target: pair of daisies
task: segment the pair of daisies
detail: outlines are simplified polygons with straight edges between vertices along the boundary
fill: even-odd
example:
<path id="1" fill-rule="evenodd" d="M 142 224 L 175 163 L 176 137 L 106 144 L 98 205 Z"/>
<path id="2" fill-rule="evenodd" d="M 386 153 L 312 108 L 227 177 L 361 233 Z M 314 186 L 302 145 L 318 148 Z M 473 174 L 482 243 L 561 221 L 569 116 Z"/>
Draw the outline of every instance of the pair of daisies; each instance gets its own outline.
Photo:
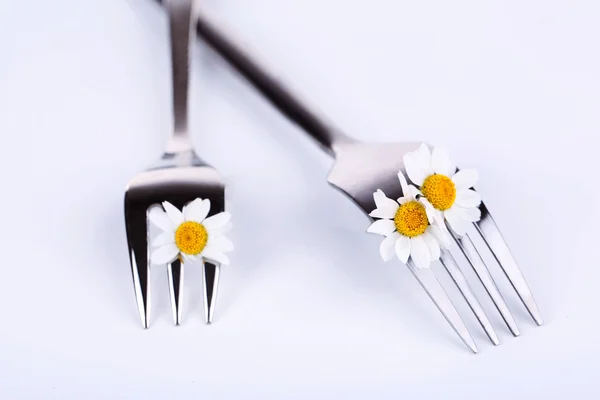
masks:
<path id="1" fill-rule="evenodd" d="M 456 173 L 457 167 L 443 148 L 434 148 L 431 153 L 427 145 L 422 144 L 419 149 L 404 156 L 404 163 L 408 177 L 416 186 L 409 185 L 402 172 L 398 173 L 403 195 L 398 201 L 388 198 L 381 189 L 373 194 L 376 207 L 369 215 L 379 219 L 369 226 L 368 231 L 385 236 L 380 246 L 380 254 L 385 261 L 390 260 L 394 254 L 404 263 L 411 259 L 418 268 L 427 268 L 434 261 L 438 260 L 442 249 L 448 248 L 450 244 L 450 235 L 446 226 L 446 222 L 455 233 L 463 236 L 470 224 L 479 220 L 481 216 L 479 208 L 481 201 L 479 194 L 472 189 L 479 177 L 475 170 L 461 170 Z"/>

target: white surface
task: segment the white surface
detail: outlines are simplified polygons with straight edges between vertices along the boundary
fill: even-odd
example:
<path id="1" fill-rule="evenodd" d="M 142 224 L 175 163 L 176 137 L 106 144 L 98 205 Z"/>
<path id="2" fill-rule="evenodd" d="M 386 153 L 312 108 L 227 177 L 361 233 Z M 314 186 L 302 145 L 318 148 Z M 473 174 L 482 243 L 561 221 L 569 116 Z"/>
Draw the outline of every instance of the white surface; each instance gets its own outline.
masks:
<path id="1" fill-rule="evenodd" d="M 472 316 L 461 308 L 481 350 L 473 356 L 454 334 L 405 267 L 396 262 L 383 263 L 378 256 L 379 237 L 364 233 L 368 222 L 353 205 L 324 182 L 331 161 L 201 45 L 195 55 L 192 121 L 195 141 L 203 157 L 219 168 L 227 180 L 237 248 L 223 273 L 214 325 L 204 325 L 201 304 L 200 270 L 187 270 L 184 326 L 172 327 L 165 270 L 153 269 L 153 326 L 144 332 L 137 315 L 126 249 L 122 207 L 123 191 L 128 179 L 158 158 L 170 127 L 169 74 L 166 21 L 160 9 L 148 0 L 3 1 L 0 14 L 0 131 L 2 135 L 2 273 L 0 282 L 0 399 L 313 399 L 521 399 L 598 399 L 599 311 L 597 140 L 598 136 L 600 4 L 596 1 L 480 1 L 206 0 L 204 5 L 233 27 L 289 81 L 355 137 L 375 141 L 415 139 L 447 146 L 461 165 L 479 169 L 481 191 L 522 267 L 547 323 L 538 329 L 512 294 L 507 295 L 523 335 L 512 339 L 488 300 L 484 301 L 503 344 L 492 347 Z"/>

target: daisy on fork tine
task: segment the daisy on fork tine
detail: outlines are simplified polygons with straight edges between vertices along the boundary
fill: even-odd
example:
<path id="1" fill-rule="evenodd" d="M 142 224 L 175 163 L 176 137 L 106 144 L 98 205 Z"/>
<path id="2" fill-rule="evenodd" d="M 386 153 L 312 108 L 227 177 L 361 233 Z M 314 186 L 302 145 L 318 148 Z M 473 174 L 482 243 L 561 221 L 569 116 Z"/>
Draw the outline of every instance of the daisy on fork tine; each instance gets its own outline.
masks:
<path id="1" fill-rule="evenodd" d="M 440 257 L 441 248 L 449 248 L 450 240 L 444 229 L 437 225 L 432 209 L 426 206 L 418 199 L 419 191 L 416 187 L 408 184 L 403 174 L 399 171 L 398 176 L 402 189 L 403 196 L 396 201 L 388 198 L 382 190 L 378 190 L 373 195 L 376 207 L 369 215 L 375 218 L 381 218 L 370 225 L 367 231 L 385 236 L 380 246 L 380 254 L 385 261 L 389 261 L 395 251 L 399 260 L 406 264 L 410 257 L 418 268 L 428 268 L 433 261 L 437 261 Z"/>
<path id="2" fill-rule="evenodd" d="M 445 149 L 436 146 L 431 153 L 427 144 L 422 144 L 417 150 L 404 155 L 404 163 L 409 179 L 420 188 L 415 194 L 420 197 L 429 211 L 443 228 L 445 219 L 456 234 L 463 236 L 471 223 L 479 221 L 481 217 L 479 206 L 481 202 L 481 198 L 477 192 L 472 189 L 478 180 L 478 173 L 472 169 L 463 169 L 456 172 L 457 167 Z"/>
<path id="3" fill-rule="evenodd" d="M 223 235 L 230 229 L 230 222 L 231 216 L 229 212 L 224 211 L 207 218 L 211 205 L 209 199 L 197 198 L 184 207 L 182 212 L 166 200 L 162 204 L 164 211 L 157 207 L 153 208 L 149 214 L 150 221 L 164 232 L 155 238 L 151 245 L 155 248 L 151 255 L 152 264 L 167 264 L 177 259 L 189 262 L 197 261 L 201 258 L 227 265 L 229 264 L 229 259 L 224 253 L 233 250 L 233 243 Z"/>

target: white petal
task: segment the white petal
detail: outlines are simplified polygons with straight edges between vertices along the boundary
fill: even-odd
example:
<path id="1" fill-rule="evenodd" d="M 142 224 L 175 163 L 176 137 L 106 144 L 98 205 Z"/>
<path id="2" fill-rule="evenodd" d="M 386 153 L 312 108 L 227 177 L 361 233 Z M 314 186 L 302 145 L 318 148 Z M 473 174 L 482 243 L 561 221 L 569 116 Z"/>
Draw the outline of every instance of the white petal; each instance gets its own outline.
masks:
<path id="1" fill-rule="evenodd" d="M 223 236 L 216 236 L 214 237 L 209 237 L 209 242 L 208 240 L 207 246 L 213 247 L 214 246 L 218 251 L 223 252 L 228 252 L 233 250 L 234 248 L 233 244 L 227 237 Z"/>
<path id="2" fill-rule="evenodd" d="M 209 212 L 210 208 L 210 199 L 203 199 L 197 198 L 191 202 L 184 207 L 183 211 L 184 217 L 186 221 L 192 221 L 200 223 L 205 219 Z"/>
<path id="3" fill-rule="evenodd" d="M 417 188 L 413 185 L 409 185 L 406 180 L 406 179 L 401 171 L 398 173 L 398 177 L 401 185 L 403 197 L 407 198 L 410 200 L 416 199 L 418 195 L 422 195 L 422 194 L 418 188 Z"/>
<path id="4" fill-rule="evenodd" d="M 200 257 L 197 255 L 193 255 L 182 253 L 181 254 L 184 259 L 184 262 L 190 263 L 196 263 L 199 259 Z"/>
<path id="5" fill-rule="evenodd" d="M 466 208 L 457 206 L 453 206 L 456 207 L 460 214 L 461 218 L 467 221 L 472 222 L 476 222 L 480 220 L 481 216 L 481 211 L 478 207 Z"/>
<path id="6" fill-rule="evenodd" d="M 446 249 L 450 247 L 450 237 L 449 232 L 444 228 L 439 227 L 441 226 L 435 225 L 431 225 L 428 229 L 428 230 L 434 237 L 442 248 L 446 248 Z"/>
<path id="7" fill-rule="evenodd" d="M 415 200 L 409 197 L 401 197 L 396 201 L 401 205 L 402 205 L 410 201 L 411 201 Z"/>
<path id="8" fill-rule="evenodd" d="M 465 234 L 471 224 L 479 220 L 481 216 L 481 212 L 477 207 L 471 208 L 465 208 L 456 205 L 443 213 L 450 226 L 454 232 L 461 236 Z"/>
<path id="9" fill-rule="evenodd" d="M 431 261 L 431 254 L 427 245 L 425 241 L 422 236 L 417 236 L 411 239 L 411 257 L 418 269 L 419 268 L 429 268 Z"/>
<path id="10" fill-rule="evenodd" d="M 152 242 L 152 246 L 155 247 L 160 247 L 169 244 L 175 243 L 175 236 L 173 232 L 163 232 L 157 236 Z"/>
<path id="11" fill-rule="evenodd" d="M 422 194 L 420 190 L 414 186 L 413 185 L 409 185 L 407 189 L 408 193 L 408 196 L 415 199 L 419 196 L 422 196 Z"/>
<path id="12" fill-rule="evenodd" d="M 378 189 L 373 195 L 374 200 L 377 208 L 382 208 L 391 207 L 391 206 L 395 205 L 393 200 L 388 198 L 385 194 L 381 189 Z"/>
<path id="13" fill-rule="evenodd" d="M 410 255 L 411 249 L 411 238 L 401 235 L 400 235 L 395 244 L 395 251 L 397 256 L 402 263 L 406 264 Z"/>
<path id="14" fill-rule="evenodd" d="M 472 188 L 477 182 L 479 177 L 477 171 L 472 169 L 464 169 L 456 173 L 452 178 L 452 180 L 455 185 L 457 191 L 460 191 Z"/>
<path id="15" fill-rule="evenodd" d="M 178 247 L 173 243 L 158 248 L 154 250 L 151 254 L 151 260 L 153 264 L 167 264 L 171 262 L 176 258 L 179 253 Z"/>
<path id="16" fill-rule="evenodd" d="M 464 236 L 466 234 L 468 227 L 467 222 L 463 220 L 459 219 L 447 218 L 447 220 L 451 228 L 456 234 L 460 236 Z"/>
<path id="17" fill-rule="evenodd" d="M 456 170 L 456 167 L 450 156 L 446 149 L 438 147 L 435 147 L 432 152 L 431 161 L 432 166 L 433 170 L 436 174 L 441 174 L 450 177 L 453 175 Z"/>
<path id="18" fill-rule="evenodd" d="M 397 202 L 391 199 L 387 198 L 383 191 L 377 190 L 373 195 L 374 200 L 377 208 L 368 215 L 378 218 L 394 218 L 399 206 Z"/>
<path id="19" fill-rule="evenodd" d="M 213 247 L 209 246 L 208 246 L 201 252 L 202 258 L 203 256 L 206 261 L 212 261 L 226 265 L 229 265 L 230 261 L 228 257 L 217 249 Z"/>
<path id="20" fill-rule="evenodd" d="M 453 207 L 443 213 L 450 226 L 453 231 L 460 236 L 464 236 L 467 230 L 470 223 L 461 218 L 460 211 L 457 210 L 457 207 Z"/>
<path id="21" fill-rule="evenodd" d="M 431 255 L 431 261 L 437 261 L 440 257 L 440 247 L 437 240 L 433 234 L 427 231 L 422 235 L 422 236 L 428 248 Z"/>
<path id="22" fill-rule="evenodd" d="M 481 202 L 481 198 L 479 194 L 473 190 L 470 189 L 468 190 L 457 191 L 455 203 L 456 205 L 467 208 L 474 207 L 478 207 Z"/>
<path id="23" fill-rule="evenodd" d="M 445 227 L 445 221 L 444 212 L 440 211 L 441 210 L 434 209 L 434 223 L 438 225 L 443 230 Z"/>
<path id="24" fill-rule="evenodd" d="M 182 224 L 185 220 L 182 212 L 170 203 L 166 201 L 165 200 L 162 204 L 165 211 L 173 223 L 174 226 L 177 227 Z"/>
<path id="25" fill-rule="evenodd" d="M 401 234 L 394 232 L 382 241 L 380 247 L 380 254 L 383 260 L 387 262 L 391 259 L 394 253 L 394 247 L 397 241 Z"/>
<path id="26" fill-rule="evenodd" d="M 433 206 L 425 197 L 421 197 L 419 200 L 425 207 L 425 208 L 429 223 L 431 224 L 438 220 L 443 219 L 441 212 L 433 207 Z"/>
<path id="27" fill-rule="evenodd" d="M 403 197 L 407 197 L 408 195 L 408 184 L 407 180 L 402 171 L 399 171 L 397 175 L 400 183 Z"/>
<path id="28" fill-rule="evenodd" d="M 153 207 L 150 211 L 148 215 L 149 220 L 156 226 L 162 230 L 166 232 L 174 232 L 176 228 L 172 221 L 168 216 L 164 210 L 157 206 L 158 207 Z"/>
<path id="29" fill-rule="evenodd" d="M 384 236 L 388 236 L 396 230 L 394 221 L 387 219 L 382 219 L 374 222 L 368 227 L 367 232 L 379 234 Z"/>
<path id="30" fill-rule="evenodd" d="M 220 229 L 225 227 L 229 222 L 231 218 L 231 213 L 224 211 L 207 218 L 202 223 L 209 233 L 209 234 L 214 230 Z"/>
<path id="31" fill-rule="evenodd" d="M 433 170 L 431 166 L 431 155 L 428 147 L 423 143 L 419 148 L 419 149 L 413 152 L 405 154 L 403 159 L 408 177 L 409 177 L 414 184 L 421 186 L 427 177 L 433 174 Z"/>
<path id="32" fill-rule="evenodd" d="M 230 221 L 227 224 L 219 228 L 215 229 L 211 229 L 210 233 L 209 231 L 209 236 L 222 236 L 226 234 L 232 229 L 233 225 Z"/>

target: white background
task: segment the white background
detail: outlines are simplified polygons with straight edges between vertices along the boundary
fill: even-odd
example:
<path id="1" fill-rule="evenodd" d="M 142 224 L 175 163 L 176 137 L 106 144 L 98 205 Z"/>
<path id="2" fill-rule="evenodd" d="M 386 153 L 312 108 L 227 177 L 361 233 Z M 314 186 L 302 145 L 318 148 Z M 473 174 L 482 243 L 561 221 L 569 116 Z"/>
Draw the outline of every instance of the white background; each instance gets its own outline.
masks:
<path id="1" fill-rule="evenodd" d="M 353 136 L 370 141 L 422 140 L 448 147 L 461 166 L 477 168 L 482 178 L 478 187 L 506 237 L 536 297 L 546 323 L 537 328 L 509 289 L 505 292 L 523 335 L 511 337 L 488 299 L 483 300 L 503 344 L 493 347 L 461 301 L 460 309 L 481 351 L 475 356 L 459 340 L 404 266 L 380 261 L 377 236 L 364 233 L 369 221 L 348 201 L 325 183 L 330 160 L 201 44 L 194 48 L 192 135 L 201 155 L 220 170 L 228 184 L 228 206 L 234 217 L 232 265 L 223 270 L 215 322 L 204 325 L 199 270 L 187 269 L 184 325 L 172 326 L 165 270 L 153 268 L 152 328 L 143 331 L 135 305 L 125 238 L 122 202 L 127 180 L 159 158 L 170 128 L 170 76 L 165 15 L 151 0 L 100 0 L 2 1 L 0 13 L 1 246 L 0 305 L 0 398 L 5 399 L 452 399 L 598 399 L 600 278 L 598 262 L 598 175 L 600 2 L 565 1 L 231 0 L 206 0 L 203 7 L 227 23 L 289 82 Z"/>

